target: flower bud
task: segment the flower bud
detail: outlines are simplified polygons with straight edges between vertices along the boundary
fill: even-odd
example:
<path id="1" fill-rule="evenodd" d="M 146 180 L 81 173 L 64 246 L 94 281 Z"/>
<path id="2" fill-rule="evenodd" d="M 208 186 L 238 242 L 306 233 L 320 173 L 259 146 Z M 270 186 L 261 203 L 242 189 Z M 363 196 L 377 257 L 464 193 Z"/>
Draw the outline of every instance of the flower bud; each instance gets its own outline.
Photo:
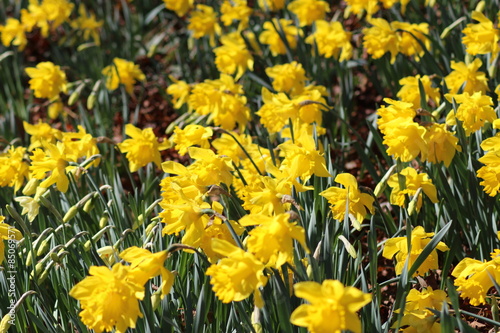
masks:
<path id="1" fill-rule="evenodd" d="M 22 192 L 25 196 L 30 196 L 34 194 L 40 182 L 40 180 L 33 178 L 31 179 L 30 179 L 23 189 Z"/>
<path id="2" fill-rule="evenodd" d="M 70 208 L 63 218 L 63 222 L 66 223 L 70 220 L 77 214 L 78 210 L 78 206 L 76 205 Z"/>

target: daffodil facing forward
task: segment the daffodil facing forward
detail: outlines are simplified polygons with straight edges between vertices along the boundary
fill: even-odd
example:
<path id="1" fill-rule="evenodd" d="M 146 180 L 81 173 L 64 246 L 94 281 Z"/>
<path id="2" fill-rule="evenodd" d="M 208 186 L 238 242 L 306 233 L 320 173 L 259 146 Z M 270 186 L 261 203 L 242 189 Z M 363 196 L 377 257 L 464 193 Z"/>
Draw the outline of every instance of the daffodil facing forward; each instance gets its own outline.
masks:
<path id="1" fill-rule="evenodd" d="M 254 255 L 239 248 L 226 241 L 218 239 L 212 239 L 212 250 L 227 257 L 212 265 L 206 270 L 206 275 L 211 276 L 211 282 L 214 291 L 218 299 L 225 303 L 229 303 L 233 301 L 240 301 L 245 299 L 253 293 L 256 306 L 260 308 L 264 305 L 262 297 L 259 288 L 265 286 L 268 279 L 263 273 L 265 266 L 263 263 L 256 259 Z"/>
<path id="2" fill-rule="evenodd" d="M 112 268 L 97 266 L 91 266 L 89 270 L 90 275 L 78 283 L 70 290 L 69 295 L 80 301 L 80 305 L 83 310 L 80 313 L 81 320 L 89 329 L 93 329 L 96 333 L 100 333 L 104 331 L 111 331 L 115 329 L 117 333 L 125 333 L 129 327 L 134 329 L 138 317 L 143 317 L 139 307 L 139 300 L 144 299 L 144 287 L 131 278 L 131 267 L 117 263 Z"/>
<path id="3" fill-rule="evenodd" d="M 347 330 L 357 333 L 362 333 L 362 328 L 360 320 L 356 312 L 365 305 L 371 301 L 371 294 L 366 294 L 354 287 L 345 287 L 340 281 L 332 280 L 326 280 L 321 284 L 314 282 L 301 282 L 294 285 L 294 292 L 297 297 L 307 300 L 310 304 L 304 304 L 295 309 L 290 318 L 291 323 L 298 326 L 305 327 L 312 333 L 340 333 Z"/>
<path id="4" fill-rule="evenodd" d="M 164 150 L 170 147 L 170 143 L 166 141 L 162 143 L 158 142 L 157 138 L 153 132 L 152 128 L 146 128 L 142 130 L 131 124 L 127 124 L 125 128 L 125 134 L 132 137 L 118 144 L 118 147 L 122 153 L 126 153 L 126 157 L 129 161 L 130 165 L 130 171 L 133 172 L 153 161 L 160 168 L 161 160 L 160 151 Z"/>

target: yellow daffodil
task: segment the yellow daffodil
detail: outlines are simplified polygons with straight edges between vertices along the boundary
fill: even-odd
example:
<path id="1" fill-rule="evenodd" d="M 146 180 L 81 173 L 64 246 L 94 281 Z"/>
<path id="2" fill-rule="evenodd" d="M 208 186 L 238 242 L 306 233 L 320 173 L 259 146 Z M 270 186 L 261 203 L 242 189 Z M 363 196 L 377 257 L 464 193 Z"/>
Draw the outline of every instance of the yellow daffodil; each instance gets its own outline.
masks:
<path id="1" fill-rule="evenodd" d="M 262 90 L 262 96 L 263 104 L 256 114 L 261 118 L 260 120 L 262 125 L 267 128 L 270 133 L 275 133 L 279 132 L 289 123 L 289 119 L 294 120 L 298 118 L 299 106 L 296 104 L 284 93 L 273 94 L 267 89 L 263 87 Z"/>
<path id="2" fill-rule="evenodd" d="M 387 150 L 387 154 L 391 155 L 403 162 L 408 162 L 416 158 L 420 153 L 425 160 L 428 153 L 428 147 L 424 139 L 426 132 L 426 128 L 411 120 L 407 119 L 396 119 L 391 122 L 389 126 L 384 126 L 384 138 L 383 143 L 388 146 Z"/>
<path id="3" fill-rule="evenodd" d="M 398 174 L 392 175 L 386 183 L 393 189 L 390 196 L 390 203 L 403 207 L 405 204 L 405 196 L 408 195 L 410 199 L 415 200 L 412 197 L 418 193 L 419 187 L 433 203 L 437 203 L 438 201 L 436 188 L 426 173 L 418 173 L 413 167 L 407 167 Z M 418 212 L 422 205 L 422 195 L 418 194 L 416 205 L 416 211 Z M 403 190 L 400 188 L 399 175 L 405 178 Z"/>
<path id="4" fill-rule="evenodd" d="M 131 267 L 117 263 L 110 269 L 106 267 L 96 266 L 91 266 L 89 270 L 90 277 L 88 276 L 77 284 L 70 290 L 69 295 L 79 301 L 82 309 L 80 313 L 80 317 L 82 321 L 88 328 L 93 330 L 98 333 L 115 330 L 118 333 L 125 333 L 128 328 L 135 328 L 138 317 L 143 317 L 139 307 L 139 300 L 144 299 L 144 286 L 137 284 L 134 279 L 130 276 Z"/>
<path id="5" fill-rule="evenodd" d="M 500 280 L 500 249 L 496 249 L 491 254 L 492 260 L 483 262 L 470 258 L 465 258 L 459 262 L 452 272 L 452 276 L 456 277 L 454 283 L 462 298 L 470 298 L 470 305 L 477 306 L 486 303 L 487 293 L 494 285 L 494 281 L 498 284 Z"/>
<path id="6" fill-rule="evenodd" d="M 191 12 L 189 23 L 187 29 L 191 31 L 193 38 L 198 39 L 208 35 L 211 47 L 215 46 L 215 35 L 220 33 L 221 30 L 218 21 L 217 14 L 212 7 L 207 5 L 197 4 L 195 10 Z"/>
<path id="7" fill-rule="evenodd" d="M 466 91 L 462 94 L 448 94 L 444 96 L 450 101 L 454 100 L 458 104 L 458 108 L 449 112 L 446 118 L 446 123 L 451 126 L 456 124 L 456 119 L 460 120 L 465 131 L 465 135 L 469 136 L 476 131 L 482 128 L 487 121 L 491 123 L 498 118 L 493 106 L 493 102 L 492 98 L 478 91 L 470 95 Z"/>
<path id="8" fill-rule="evenodd" d="M 43 146 L 42 142 L 46 142 L 54 144 L 56 141 L 61 139 L 62 135 L 61 131 L 58 130 L 52 127 L 47 123 L 45 123 L 40 120 L 38 123 L 33 125 L 23 121 L 23 126 L 25 130 L 30 136 L 30 143 L 29 150 Z"/>
<path id="9" fill-rule="evenodd" d="M 290 20 L 273 18 L 272 22 L 268 21 L 264 22 L 263 27 L 264 31 L 259 35 L 259 40 L 262 44 L 269 45 L 271 53 L 275 56 L 280 54 L 285 55 L 287 47 L 281 38 L 280 33 L 286 38 L 289 49 L 295 49 L 297 45 L 297 40 L 298 36 L 302 35 L 302 31 L 293 25 L 293 21 Z"/>
<path id="10" fill-rule="evenodd" d="M 297 94 L 301 93 L 304 89 L 307 78 L 302 64 L 301 64 L 294 61 L 287 64 L 275 65 L 275 66 L 266 68 L 265 72 L 273 80 L 272 84 L 274 89 L 278 92 L 283 92 L 288 93 Z"/>
<path id="11" fill-rule="evenodd" d="M 211 263 L 215 263 L 226 256 L 214 251 L 212 247 L 212 239 L 220 239 L 226 241 L 235 246 L 237 245 L 226 223 L 230 223 L 233 229 L 237 235 L 241 235 L 246 229 L 240 225 L 235 221 L 227 221 L 223 222 L 219 219 L 213 219 L 207 226 L 204 230 L 199 245 L 208 258 Z"/>
<path id="12" fill-rule="evenodd" d="M 253 143 L 251 136 L 243 133 L 242 134 L 235 132 L 230 132 L 231 135 L 224 133 L 218 138 L 212 141 L 212 146 L 217 150 L 217 154 L 221 156 L 223 155 L 230 157 L 235 164 L 239 166 L 241 163 L 252 164 L 250 168 L 252 171 L 256 171 L 247 154 L 248 153 L 253 162 L 257 165 L 259 171 L 264 172 L 265 170 L 266 161 L 270 161 L 270 154 L 269 150 L 265 148 Z"/>
<path id="13" fill-rule="evenodd" d="M 168 86 L 166 90 L 166 93 L 172 96 L 173 107 L 176 109 L 180 109 L 183 105 L 187 103 L 189 95 L 191 88 L 189 84 L 182 80 L 178 80 L 171 76 L 169 78 L 173 83 Z"/>
<path id="14" fill-rule="evenodd" d="M 32 177 L 40 180 L 44 179 L 40 186 L 44 188 L 47 188 L 53 184 L 56 184 L 57 189 L 62 192 L 66 192 L 69 185 L 69 179 L 65 172 L 75 168 L 70 166 L 69 167 L 69 162 L 77 162 L 70 159 L 69 155 L 66 154 L 65 147 L 62 142 L 58 142 L 55 144 L 45 143 L 42 149 L 38 148 L 33 151 L 33 155 L 31 158 L 32 162 L 30 168 Z M 46 178 L 48 171 L 51 174 Z"/>
<path id="15" fill-rule="evenodd" d="M 279 269 L 286 262 L 293 264 L 294 242 L 295 239 L 308 253 L 309 251 L 305 241 L 305 230 L 295 222 L 290 223 L 289 220 L 290 215 L 285 213 L 273 216 L 269 216 L 261 214 L 253 214 L 247 215 L 239 220 L 239 224 L 243 226 L 256 226 L 249 233 L 248 239 L 246 240 L 247 250 L 255 255 L 257 259 L 269 266 Z"/>
<path id="16" fill-rule="evenodd" d="M 484 186 L 484 190 L 488 195 L 492 196 L 496 196 L 497 193 L 500 192 L 500 149 L 497 147 L 500 147 L 500 133 L 495 136 L 490 138 L 485 139 L 481 144 L 481 148 L 487 152 L 485 155 L 478 159 L 478 161 L 484 164 L 486 164 L 477 171 L 477 177 L 484 179 L 480 184 L 480 185 Z"/>
<path id="17" fill-rule="evenodd" d="M 12 187 L 16 193 L 20 189 L 23 184 L 29 173 L 29 166 L 25 159 L 26 152 L 26 148 L 22 147 L 15 147 L 11 146 L 5 153 L 0 153 L 0 187 Z"/>
<path id="18" fill-rule="evenodd" d="M 425 54 L 424 47 L 429 51 L 431 43 L 429 39 L 425 36 L 429 34 L 429 27 L 427 23 L 413 24 L 405 22 L 394 21 L 390 24 L 394 30 L 398 30 L 399 39 L 398 40 L 398 47 L 400 53 L 408 56 L 413 56 L 417 62 Z"/>
<path id="19" fill-rule="evenodd" d="M 450 74 L 445 77 L 445 82 L 450 94 L 457 94 L 463 85 L 463 93 L 467 93 L 471 95 L 480 91 L 484 96 L 488 90 L 488 80 L 485 73 L 477 70 L 482 66 L 482 61 L 477 57 L 474 61 L 469 64 L 465 64 L 464 62 L 456 62 L 452 60 L 450 66 L 453 70 Z"/>
<path id="20" fill-rule="evenodd" d="M 126 157 L 129 162 L 131 172 L 135 172 L 140 168 L 146 166 L 149 162 L 154 162 L 160 168 L 161 160 L 160 151 L 164 150 L 170 147 L 170 143 L 166 141 L 159 143 L 151 127 L 141 130 L 130 123 L 125 126 L 125 134 L 132 138 L 127 139 L 117 145 L 122 153 L 126 153 Z"/>
<path id="21" fill-rule="evenodd" d="M 0 36 L 2 44 L 7 47 L 13 45 L 18 47 L 19 51 L 23 51 L 27 44 L 28 43 L 26 35 L 26 27 L 18 20 L 14 18 L 7 18 L 5 25 L 0 25 Z"/>
<path id="22" fill-rule="evenodd" d="M 416 259 L 422 252 L 425 247 L 432 239 L 435 233 L 426 233 L 423 227 L 417 226 L 411 233 L 410 249 L 408 249 L 408 242 L 407 237 L 394 237 L 387 240 L 384 247 L 382 255 L 387 259 L 391 259 L 395 256 L 396 263 L 395 270 L 397 276 L 401 274 L 405 265 L 406 260 L 408 260 L 408 268 L 411 268 Z M 437 250 L 442 251 L 448 251 L 449 249 L 444 242 L 439 242 L 434 250 L 429 255 L 412 276 L 422 275 L 431 270 L 439 268 Z"/>
<path id="23" fill-rule="evenodd" d="M 344 221 L 346 211 L 351 214 L 360 222 L 364 220 L 367 213 L 369 212 L 373 214 L 374 210 L 373 204 L 374 198 L 366 193 L 361 193 L 358 189 L 358 184 L 355 177 L 353 175 L 346 173 L 341 173 L 336 176 L 335 181 L 345 187 L 343 188 L 331 187 L 320 193 L 320 195 L 326 198 L 330 204 L 334 219 L 335 219 L 341 222 Z"/>
<path id="24" fill-rule="evenodd" d="M 463 35 L 462 42 L 466 47 L 466 52 L 472 55 L 494 53 L 498 52 L 499 48 L 500 30 L 495 28 L 493 22 L 488 19 L 484 14 L 478 11 L 473 11 L 471 16 L 473 20 L 479 21 L 475 24 L 469 23 L 462 31 Z"/>
<path id="25" fill-rule="evenodd" d="M 263 10 L 270 11 L 276 11 L 284 8 L 285 6 L 285 0 L 258 0 L 259 7 Z"/>
<path id="26" fill-rule="evenodd" d="M 221 36 L 220 41 L 222 46 L 218 47 L 213 50 L 215 54 L 215 64 L 220 72 L 229 75 L 235 75 L 235 80 L 238 80 L 244 74 L 247 69 L 253 70 L 254 61 L 250 52 L 247 48 L 244 40 L 238 32 L 234 32 Z"/>
<path id="27" fill-rule="evenodd" d="M 184 16 L 187 13 L 193 8 L 194 4 L 194 0 L 163 0 L 164 3 L 166 8 L 173 11 L 180 17 Z"/>
<path id="28" fill-rule="evenodd" d="M 352 13 L 360 17 L 365 12 L 369 18 L 379 10 L 378 1 L 376 0 L 345 0 L 347 7 L 344 15 L 346 16 Z"/>
<path id="29" fill-rule="evenodd" d="M 341 22 L 335 21 L 330 22 L 323 20 L 317 20 L 315 23 L 315 32 L 306 38 L 306 43 L 311 44 L 316 44 L 319 54 L 327 58 L 334 58 L 341 62 L 352 58 L 353 52 L 353 48 L 351 41 L 352 33 L 344 30 Z"/>
<path id="30" fill-rule="evenodd" d="M 191 124 L 182 129 L 178 127 L 174 128 L 174 133 L 170 139 L 175 145 L 175 149 L 179 152 L 180 155 L 185 155 L 189 147 L 197 145 L 203 148 L 210 148 L 210 144 L 208 139 L 212 137 L 213 133 L 212 129 L 208 127 L 204 127 L 200 125 Z"/>
<path id="31" fill-rule="evenodd" d="M 5 256 L 5 241 L 9 241 L 13 240 L 18 241 L 22 239 L 23 237 L 20 231 L 4 222 L 5 218 L 5 217 L 0 215 L 0 265 L 4 262 Z"/>
<path id="32" fill-rule="evenodd" d="M 168 255 L 167 251 L 163 251 L 156 253 L 152 253 L 148 250 L 132 246 L 123 251 L 119 254 L 120 258 L 130 263 L 129 277 L 139 285 L 144 285 L 147 281 L 161 274 L 162 280 L 160 287 L 162 298 L 167 294 L 168 294 L 173 284 L 175 275 L 164 267 L 164 263 Z"/>
<path id="33" fill-rule="evenodd" d="M 102 74 L 106 77 L 106 87 L 110 90 L 114 90 L 118 88 L 122 83 L 125 87 L 125 89 L 129 95 L 133 93 L 134 84 L 138 81 L 144 81 L 146 78 L 144 74 L 141 70 L 138 65 L 124 59 L 118 58 L 114 58 L 112 64 L 106 67 L 102 70 Z"/>
<path id="34" fill-rule="evenodd" d="M 386 106 L 384 105 L 377 109 L 377 113 L 380 117 L 377 121 L 378 128 L 385 134 L 386 128 L 397 127 L 392 122 L 398 123 L 401 121 L 413 121 L 417 114 L 415 109 L 412 103 L 407 102 L 403 101 L 398 101 L 387 98 L 383 101 L 389 105 Z"/>
<path id="35" fill-rule="evenodd" d="M 299 23 L 301 27 L 312 25 L 315 21 L 324 19 L 326 14 L 326 13 L 330 12 L 330 5 L 326 1 L 318 0 L 295 0 L 289 3 L 287 8 L 298 17 Z"/>
<path id="36" fill-rule="evenodd" d="M 391 55 L 391 63 L 394 63 L 399 50 L 398 45 L 398 36 L 395 29 L 391 25 L 389 22 L 381 18 L 374 18 L 369 20 L 372 27 L 363 29 L 363 45 L 369 55 L 374 59 L 381 58 L 385 53 L 389 52 Z"/>
<path id="37" fill-rule="evenodd" d="M 283 213 L 290 207 L 290 204 L 282 201 L 283 196 L 287 195 L 290 196 L 292 189 L 292 182 L 288 179 L 277 179 L 266 176 L 262 176 L 258 175 L 255 180 L 247 185 L 242 191 L 243 208 L 250 211 L 253 214 L 264 214 L 270 216 Z"/>
<path id="38" fill-rule="evenodd" d="M 78 17 L 70 23 L 72 28 L 79 31 L 83 33 L 83 39 L 87 41 L 91 37 L 96 45 L 100 45 L 100 41 L 99 30 L 103 25 L 104 21 L 100 20 L 96 20 L 96 16 L 92 13 L 88 14 L 83 4 L 80 4 L 78 11 Z"/>
<path id="39" fill-rule="evenodd" d="M 61 140 L 64 144 L 66 148 L 67 152 L 68 159 L 76 161 L 93 156 L 99 154 L 99 150 L 97 146 L 97 140 L 90 134 L 86 132 L 85 128 L 79 125 L 77 126 L 78 132 L 63 132 Z M 96 166 L 100 163 L 100 159 L 97 159 L 92 163 L 85 167 Z"/>
<path id="40" fill-rule="evenodd" d="M 207 123 L 213 122 L 216 126 L 220 126 L 224 129 L 229 130 L 233 130 L 237 124 L 240 129 L 244 128 L 250 118 L 250 110 L 246 105 L 248 100 L 244 94 L 243 87 L 239 84 L 235 82 L 234 78 L 226 74 L 221 74 L 220 79 L 216 80 L 207 80 L 194 86 L 189 97 L 189 107 L 197 113 L 201 115 L 208 115 Z"/>
<path id="41" fill-rule="evenodd" d="M 220 9 L 221 13 L 221 20 L 225 26 L 230 26 L 235 21 L 239 21 L 238 31 L 242 31 L 248 27 L 249 18 L 253 11 L 247 4 L 247 0 L 225 0 L 222 4 Z"/>
<path id="42" fill-rule="evenodd" d="M 41 8 L 46 15 L 47 21 L 51 22 L 51 28 L 55 29 L 68 20 L 74 8 L 74 4 L 65 0 L 42 0 L 41 4 Z"/>
<path id="43" fill-rule="evenodd" d="M 319 177 L 331 177 L 331 174 L 328 172 L 325 159 L 322 152 L 316 148 L 316 145 L 313 136 L 305 131 L 300 131 L 294 141 L 289 140 L 278 146 L 284 153 L 285 157 L 279 169 L 289 174 L 291 178 L 296 178 L 300 177 L 305 183 L 313 174 Z"/>
<path id="44" fill-rule="evenodd" d="M 227 257 L 212 265 L 207 269 L 206 274 L 211 277 L 210 282 L 217 297 L 221 302 L 226 303 L 241 301 L 247 298 L 253 293 L 254 297 L 255 305 L 260 308 L 264 305 L 262 297 L 259 288 L 265 286 L 268 279 L 263 273 L 265 267 L 263 263 L 256 259 L 254 255 L 239 248 L 226 241 L 218 239 L 212 239 L 212 250 Z"/>
<path id="45" fill-rule="evenodd" d="M 198 247 L 201 241 L 204 231 L 208 224 L 210 219 L 203 211 L 211 209 L 211 205 L 208 203 L 195 200 L 189 200 L 185 197 L 184 202 L 170 203 L 165 204 L 159 203 L 164 210 L 159 215 L 165 225 L 162 232 L 165 235 L 179 234 L 180 232 L 184 231 L 182 238 L 182 243 L 189 246 Z"/>
<path id="46" fill-rule="evenodd" d="M 306 327 L 311 333 L 340 333 L 347 330 L 357 333 L 362 333 L 362 328 L 361 323 L 356 312 L 371 301 L 371 295 L 365 293 L 354 287 L 345 287 L 340 281 L 332 280 L 324 280 L 321 284 L 314 282 L 302 282 L 294 284 L 294 293 L 297 297 L 302 298 L 311 303 L 301 305 L 293 311 L 290 320 L 292 324 L 302 327 Z"/>
<path id="47" fill-rule="evenodd" d="M 30 87 L 34 92 L 35 97 L 53 99 L 58 97 L 61 92 L 67 92 L 67 86 L 66 74 L 59 68 L 61 67 L 55 65 L 51 62 L 41 62 L 35 67 L 30 67 L 25 69 L 26 72 L 31 79 L 29 81 Z"/>
<path id="48" fill-rule="evenodd" d="M 430 286 L 419 291 L 415 289 L 411 289 L 406 299 L 404 314 L 398 326 L 408 326 L 402 329 L 402 332 L 411 333 L 424 333 L 428 332 L 433 333 L 437 333 L 441 332 L 441 327 L 435 315 L 431 310 L 441 311 L 444 303 L 450 303 L 445 291 L 439 290 L 433 290 Z"/>
<path id="49" fill-rule="evenodd" d="M 443 162 L 447 168 L 455 155 L 456 151 L 461 151 L 461 148 L 458 144 L 458 139 L 453 132 L 448 131 L 446 124 L 433 123 L 427 130 L 425 134 L 424 139 L 428 146 L 428 152 L 426 156 L 427 160 L 432 163 L 436 163 Z"/>
<path id="50" fill-rule="evenodd" d="M 399 82 L 401 87 L 396 96 L 403 102 L 411 103 L 414 109 L 421 108 L 421 97 L 420 93 L 419 82 L 421 83 L 424 88 L 425 94 L 425 98 L 427 102 L 432 101 L 433 105 L 439 105 L 440 99 L 440 92 L 439 88 L 432 87 L 432 82 L 429 76 L 425 75 L 423 76 L 418 75 L 414 76 L 410 76 L 402 78 Z"/>

